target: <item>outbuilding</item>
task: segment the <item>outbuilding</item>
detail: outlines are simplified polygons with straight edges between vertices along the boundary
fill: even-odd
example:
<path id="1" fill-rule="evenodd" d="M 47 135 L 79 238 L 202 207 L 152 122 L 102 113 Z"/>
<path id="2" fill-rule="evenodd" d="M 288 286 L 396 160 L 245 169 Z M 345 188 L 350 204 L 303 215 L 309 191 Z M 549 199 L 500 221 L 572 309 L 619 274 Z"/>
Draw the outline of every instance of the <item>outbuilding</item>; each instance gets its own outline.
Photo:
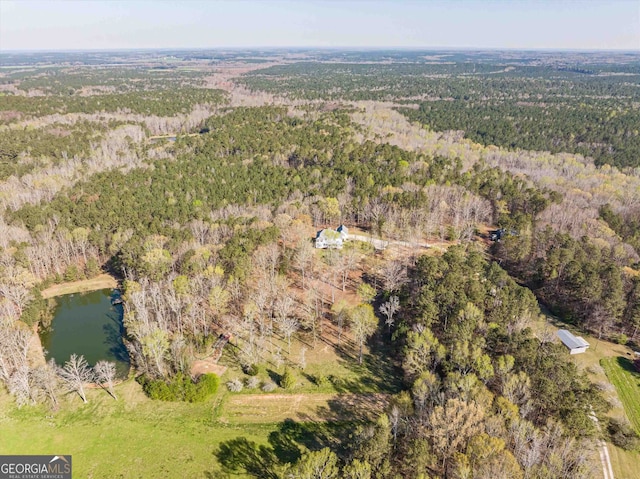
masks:
<path id="1" fill-rule="evenodd" d="M 567 330 L 560 330 L 556 333 L 562 342 L 569 350 L 571 355 L 578 354 L 586 352 L 587 348 L 589 347 L 589 343 L 581 337 L 578 337 L 574 335 Z"/>

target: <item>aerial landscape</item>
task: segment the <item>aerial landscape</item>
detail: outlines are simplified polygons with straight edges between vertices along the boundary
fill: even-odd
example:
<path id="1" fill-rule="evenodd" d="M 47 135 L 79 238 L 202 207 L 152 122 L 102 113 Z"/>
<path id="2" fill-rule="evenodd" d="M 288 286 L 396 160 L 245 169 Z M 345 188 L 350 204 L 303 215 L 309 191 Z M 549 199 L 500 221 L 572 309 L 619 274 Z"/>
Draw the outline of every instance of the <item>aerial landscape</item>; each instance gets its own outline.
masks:
<path id="1" fill-rule="evenodd" d="M 640 479 L 640 7 L 635 1 L 349 1 L 89 2 L 0 0 L 0 478 L 8 478 L 527 479 Z M 42 475 L 17 458 L 44 456 L 68 473 Z"/>

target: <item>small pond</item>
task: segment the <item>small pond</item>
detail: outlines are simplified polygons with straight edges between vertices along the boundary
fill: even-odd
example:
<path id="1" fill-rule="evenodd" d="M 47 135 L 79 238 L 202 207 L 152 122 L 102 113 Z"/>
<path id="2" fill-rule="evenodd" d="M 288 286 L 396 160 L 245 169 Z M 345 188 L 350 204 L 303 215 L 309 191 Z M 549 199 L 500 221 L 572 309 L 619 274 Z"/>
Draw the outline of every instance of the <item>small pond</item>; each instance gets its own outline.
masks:
<path id="1" fill-rule="evenodd" d="M 55 298 L 56 303 L 53 319 L 49 328 L 41 332 L 41 340 L 48 359 L 54 358 L 57 364 L 62 365 L 67 361 L 72 354 L 83 355 L 91 367 L 101 360 L 115 361 L 119 377 L 125 377 L 129 368 L 129 356 L 123 341 L 123 311 L 122 304 L 113 304 L 119 302 L 120 296 L 118 290 L 104 289 L 87 293 L 78 293 L 60 296 Z"/>

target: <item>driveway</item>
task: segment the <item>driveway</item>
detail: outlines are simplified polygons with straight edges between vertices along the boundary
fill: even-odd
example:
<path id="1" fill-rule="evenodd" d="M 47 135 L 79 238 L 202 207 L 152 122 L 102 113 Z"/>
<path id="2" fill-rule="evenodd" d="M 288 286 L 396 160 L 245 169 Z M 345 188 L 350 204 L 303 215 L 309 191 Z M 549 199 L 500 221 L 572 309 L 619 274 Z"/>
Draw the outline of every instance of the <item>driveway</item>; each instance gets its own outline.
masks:
<path id="1" fill-rule="evenodd" d="M 371 237 L 363 235 L 358 235 L 350 234 L 346 237 L 350 240 L 366 242 L 371 244 L 375 249 L 381 250 L 385 250 L 389 245 L 397 246 L 426 248 L 430 248 L 433 246 L 427 243 L 413 242 L 401 241 L 389 240 L 389 241 Z"/>

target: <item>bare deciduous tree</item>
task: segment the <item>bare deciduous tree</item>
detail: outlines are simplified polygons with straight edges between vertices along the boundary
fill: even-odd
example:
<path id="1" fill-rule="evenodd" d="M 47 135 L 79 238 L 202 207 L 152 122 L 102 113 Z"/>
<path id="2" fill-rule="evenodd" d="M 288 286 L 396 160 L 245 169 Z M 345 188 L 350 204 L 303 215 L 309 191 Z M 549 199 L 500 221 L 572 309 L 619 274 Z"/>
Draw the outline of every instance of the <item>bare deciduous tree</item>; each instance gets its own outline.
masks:
<path id="1" fill-rule="evenodd" d="M 291 351 L 291 338 L 294 333 L 299 329 L 300 325 L 299 319 L 294 316 L 285 316 L 277 319 L 278 328 L 287 340 L 288 346 L 288 353 L 292 352 Z"/>
<path id="2" fill-rule="evenodd" d="M 168 335 L 167 331 L 156 327 L 146 335 L 140 339 L 140 341 L 144 355 L 153 361 L 153 365 L 155 366 L 156 374 L 163 376 L 165 375 L 165 358 L 169 346 Z"/>
<path id="3" fill-rule="evenodd" d="M 6 384 L 10 393 L 15 396 L 19 405 L 26 404 L 34 401 L 29 380 L 29 369 L 27 359 L 27 353 L 32 332 L 24 324 L 13 319 L 13 307 L 3 300 L 0 304 L 6 307 L 6 314 L 0 315 L 0 380 Z"/>
<path id="4" fill-rule="evenodd" d="M 381 271 L 386 291 L 396 291 L 406 282 L 406 266 L 400 261 L 394 260 L 385 263 Z"/>
<path id="5" fill-rule="evenodd" d="M 307 364 L 306 359 L 306 355 L 307 349 L 306 347 L 302 347 L 299 354 L 300 354 L 299 359 L 299 365 L 302 370 L 304 370 L 305 369 Z"/>
<path id="6" fill-rule="evenodd" d="M 14 396 L 19 407 L 28 404 L 36 403 L 29 378 L 29 368 L 26 362 L 15 369 L 6 382 L 9 393 Z"/>
<path id="7" fill-rule="evenodd" d="M 295 303 L 293 297 L 286 291 L 282 291 L 280 296 L 276 298 L 273 306 L 276 318 L 277 321 L 281 321 L 285 318 L 291 315 L 294 309 Z"/>
<path id="8" fill-rule="evenodd" d="M 87 363 L 83 355 L 72 354 L 69 359 L 62 368 L 59 368 L 59 374 L 69 391 L 78 393 L 82 399 L 84 403 L 87 403 L 85 388 L 85 384 L 91 382 L 93 379 L 93 374 L 92 370 Z"/>
<path id="9" fill-rule="evenodd" d="M 331 309 L 333 316 L 334 321 L 338 329 L 338 345 L 342 344 L 341 343 L 341 338 L 344 326 L 345 321 L 348 315 L 348 306 L 345 300 L 340 300 L 332 304 Z"/>
<path id="10" fill-rule="evenodd" d="M 399 300 L 398 296 L 391 296 L 388 301 L 384 303 L 380 306 L 379 311 L 386 316 L 385 324 L 389 327 L 389 333 L 394 323 L 393 315 L 400 309 Z"/>
<path id="11" fill-rule="evenodd" d="M 57 366 L 52 358 L 47 364 L 39 366 L 31 370 L 31 379 L 39 394 L 39 399 L 41 398 L 49 401 L 53 409 L 57 409 L 58 405 L 58 396 L 59 378 L 56 372 Z"/>
<path id="12" fill-rule="evenodd" d="M 389 208 L 388 204 L 384 202 L 378 198 L 375 198 L 369 202 L 365 209 L 365 214 L 367 218 L 368 216 L 370 222 L 379 234 L 381 234 L 383 226 L 386 221 L 387 213 Z"/>
<path id="13" fill-rule="evenodd" d="M 377 322 L 372 305 L 366 304 L 361 304 L 349 310 L 349 317 L 350 327 L 356 342 L 359 348 L 359 363 L 362 364 L 363 356 L 363 346 L 367 339 L 376 331 L 377 326 Z"/>
<path id="14" fill-rule="evenodd" d="M 280 251 L 277 244 L 272 243 L 267 245 L 259 247 L 253 255 L 254 262 L 256 266 L 267 274 L 272 281 L 275 277 L 277 272 L 278 263 L 280 256 Z"/>
<path id="15" fill-rule="evenodd" d="M 114 391 L 114 384 L 116 376 L 116 366 L 114 362 L 104 361 L 98 361 L 94 367 L 96 381 L 104 388 L 106 388 L 110 395 L 115 399 L 117 399 L 116 395 Z"/>
<path id="16" fill-rule="evenodd" d="M 340 271 L 341 275 L 342 283 L 342 291 L 344 292 L 346 288 L 346 284 L 350 273 L 354 270 L 358 261 L 358 257 L 357 252 L 354 248 L 349 248 L 343 252 L 340 256 L 338 260 L 338 267 Z"/>
<path id="17" fill-rule="evenodd" d="M 430 438 L 434 449 L 442 459 L 442 468 L 444 471 L 446 462 L 466 440 L 480 431 L 484 413 L 483 408 L 474 402 L 467 403 L 459 399 L 450 399 L 441 406 L 436 406 L 427 418 L 427 434 Z"/>
<path id="18" fill-rule="evenodd" d="M 295 251 L 294 262 L 295 267 L 299 270 L 302 276 L 302 287 L 304 290 L 305 286 L 306 274 L 312 265 L 314 256 L 314 249 L 312 243 L 306 239 L 302 239 L 298 244 Z"/>
<path id="19" fill-rule="evenodd" d="M 24 308 L 30 299 L 31 297 L 28 289 L 22 285 L 18 284 L 14 284 L 0 283 L 0 294 L 12 303 L 16 309 L 16 313 L 18 317 L 21 315 Z"/>

